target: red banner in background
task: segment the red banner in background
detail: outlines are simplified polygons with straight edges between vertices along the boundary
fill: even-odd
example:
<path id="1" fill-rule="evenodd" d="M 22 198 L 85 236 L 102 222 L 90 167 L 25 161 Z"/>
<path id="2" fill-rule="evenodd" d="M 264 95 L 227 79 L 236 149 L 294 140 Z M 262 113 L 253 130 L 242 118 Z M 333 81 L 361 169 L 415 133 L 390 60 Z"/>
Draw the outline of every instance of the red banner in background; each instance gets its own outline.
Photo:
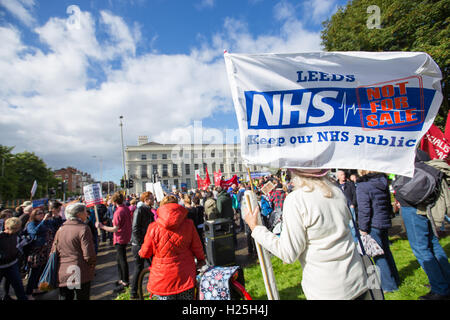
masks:
<path id="1" fill-rule="evenodd" d="M 222 180 L 220 186 L 225 189 L 226 189 L 232 186 L 233 184 L 238 185 L 238 179 L 237 175 L 234 175 L 233 177 L 228 180 Z"/>
<path id="2" fill-rule="evenodd" d="M 445 161 L 450 164 L 449 154 L 450 152 L 450 145 L 441 130 L 437 126 L 433 124 L 428 131 L 424 136 L 421 141 L 420 147 L 423 151 L 427 152 L 431 159 L 441 159 Z M 447 135 L 450 135 L 450 130 L 446 128 Z M 447 126 L 449 123 L 449 118 L 447 118 Z"/>

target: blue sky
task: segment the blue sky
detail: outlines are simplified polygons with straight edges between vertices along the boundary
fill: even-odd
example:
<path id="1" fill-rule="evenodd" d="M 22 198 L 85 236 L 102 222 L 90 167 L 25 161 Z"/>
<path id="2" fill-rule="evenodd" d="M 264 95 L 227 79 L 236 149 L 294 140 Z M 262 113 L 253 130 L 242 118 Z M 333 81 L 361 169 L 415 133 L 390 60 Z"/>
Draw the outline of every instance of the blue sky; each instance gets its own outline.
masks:
<path id="1" fill-rule="evenodd" d="M 16 146 L 14 152 L 33 151 L 54 169 L 71 166 L 92 174 L 95 178 L 100 179 L 98 159 L 102 158 L 102 178 L 118 181 L 122 172 L 121 165 L 119 116 L 124 115 L 124 137 L 126 145 L 136 145 L 138 136 L 146 135 L 153 141 L 173 143 L 182 132 L 184 136 L 191 134 L 194 123 L 200 123 L 205 132 L 221 132 L 225 137 L 225 130 L 237 130 L 237 123 L 224 68 L 223 49 L 236 53 L 321 51 L 320 36 L 323 21 L 331 16 L 339 6 L 348 2 L 341 0 L 284 1 L 254 0 L 194 0 L 190 1 L 150 0 L 78 0 L 0 0 L 0 113 L 0 145 Z"/>

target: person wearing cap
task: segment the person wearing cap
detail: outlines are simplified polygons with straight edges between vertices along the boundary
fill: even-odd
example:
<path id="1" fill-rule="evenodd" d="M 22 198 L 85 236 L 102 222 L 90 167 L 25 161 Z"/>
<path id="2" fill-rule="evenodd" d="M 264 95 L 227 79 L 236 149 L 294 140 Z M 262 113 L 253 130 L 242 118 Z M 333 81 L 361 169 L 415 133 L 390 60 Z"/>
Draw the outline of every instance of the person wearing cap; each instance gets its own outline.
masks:
<path id="1" fill-rule="evenodd" d="M 327 176 L 328 170 L 306 170 L 290 169 L 295 190 L 286 196 L 283 208 L 283 227 L 279 238 L 264 226 L 258 224 L 259 207 L 245 214 L 245 220 L 252 231 L 252 236 L 259 244 L 278 257 L 286 263 L 293 263 L 298 259 L 302 266 L 303 273 L 301 285 L 307 299 L 316 300 L 335 300 L 368 299 L 369 295 L 367 284 L 367 277 L 362 259 L 352 238 L 348 224 L 350 213 L 345 196 L 340 190 Z"/>

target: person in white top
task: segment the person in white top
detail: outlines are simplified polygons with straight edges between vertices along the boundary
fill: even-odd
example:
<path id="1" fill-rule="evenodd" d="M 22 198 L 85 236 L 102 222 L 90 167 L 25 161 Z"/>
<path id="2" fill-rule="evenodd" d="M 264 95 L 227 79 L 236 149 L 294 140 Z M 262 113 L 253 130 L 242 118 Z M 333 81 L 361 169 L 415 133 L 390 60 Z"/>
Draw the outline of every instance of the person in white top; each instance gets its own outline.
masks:
<path id="1" fill-rule="evenodd" d="M 326 175 L 329 170 L 306 170 L 290 169 L 295 190 L 287 196 L 284 203 L 282 232 L 279 237 L 272 233 L 264 226 L 258 224 L 259 207 L 252 212 L 246 212 L 245 219 L 252 231 L 252 237 L 262 246 L 286 263 L 292 263 L 298 259 L 302 265 L 303 273 L 301 284 L 307 300 L 336 300 L 369 299 L 367 280 L 367 276 L 362 259 L 358 252 L 350 231 L 348 224 L 351 219 L 345 196 L 342 192 Z"/>

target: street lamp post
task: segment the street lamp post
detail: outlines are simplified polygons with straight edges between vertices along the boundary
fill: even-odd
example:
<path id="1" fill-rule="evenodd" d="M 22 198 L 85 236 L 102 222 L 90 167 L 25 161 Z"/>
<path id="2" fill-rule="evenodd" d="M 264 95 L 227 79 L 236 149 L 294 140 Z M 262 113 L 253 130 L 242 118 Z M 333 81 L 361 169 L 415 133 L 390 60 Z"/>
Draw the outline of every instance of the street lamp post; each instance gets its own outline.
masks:
<path id="1" fill-rule="evenodd" d="M 127 178 L 126 174 L 125 163 L 125 154 L 124 150 L 123 133 L 123 124 L 122 122 L 123 116 L 121 116 L 119 117 L 120 121 L 121 139 L 122 156 L 123 168 L 123 174 L 124 182 L 125 182 Z M 126 187 L 126 182 L 125 184 L 125 189 Z M 127 192 L 128 194 L 128 189 Z"/>

